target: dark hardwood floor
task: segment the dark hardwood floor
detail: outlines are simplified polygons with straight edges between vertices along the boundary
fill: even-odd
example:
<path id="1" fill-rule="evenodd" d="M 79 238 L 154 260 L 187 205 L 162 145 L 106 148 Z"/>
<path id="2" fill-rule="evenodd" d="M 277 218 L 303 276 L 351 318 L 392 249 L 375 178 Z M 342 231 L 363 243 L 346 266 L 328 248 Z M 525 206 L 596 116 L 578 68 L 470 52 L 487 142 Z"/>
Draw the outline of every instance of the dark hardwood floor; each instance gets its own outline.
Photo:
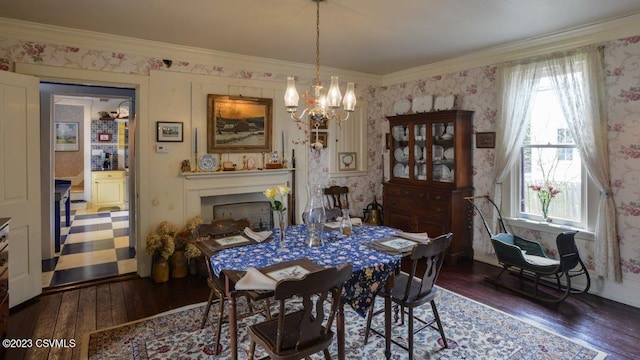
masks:
<path id="1" fill-rule="evenodd" d="M 7 352 L 7 359 L 80 359 L 80 342 L 84 332 L 125 323 L 189 304 L 206 301 L 209 292 L 205 279 L 193 276 L 182 279 L 171 279 L 168 283 L 156 284 L 149 278 L 129 278 L 116 281 L 88 284 L 81 287 L 46 293 L 12 310 L 9 324 L 8 337 L 14 339 L 75 339 L 77 345 L 73 348 L 48 348 L 12 349 Z M 503 288 L 499 288 L 484 280 L 485 275 L 496 275 L 499 269 L 482 263 L 468 261 L 452 266 L 444 266 L 438 281 L 438 285 L 523 319 L 535 322 L 568 338 L 579 339 L 608 354 L 607 359 L 640 359 L 640 309 L 624 305 L 592 295 L 571 296 L 558 306 L 549 306 L 523 297 Z"/>

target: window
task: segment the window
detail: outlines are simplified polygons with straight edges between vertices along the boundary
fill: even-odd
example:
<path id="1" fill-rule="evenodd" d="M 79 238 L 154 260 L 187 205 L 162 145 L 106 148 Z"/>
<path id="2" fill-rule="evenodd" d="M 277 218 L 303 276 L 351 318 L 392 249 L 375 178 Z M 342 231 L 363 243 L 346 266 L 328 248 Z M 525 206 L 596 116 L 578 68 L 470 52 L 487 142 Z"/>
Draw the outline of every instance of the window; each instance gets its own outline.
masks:
<path id="1" fill-rule="evenodd" d="M 548 206 L 547 216 L 557 223 L 586 228 L 588 221 L 586 220 L 587 194 L 588 180 L 578 151 L 570 133 L 559 103 L 551 87 L 550 78 L 542 78 L 534 92 L 530 119 L 520 151 L 519 165 L 512 183 L 512 193 L 518 201 L 516 217 L 543 220 L 542 200 L 538 197 L 543 193 L 535 190 L 537 185 L 545 189 L 552 189 L 554 194 Z"/>

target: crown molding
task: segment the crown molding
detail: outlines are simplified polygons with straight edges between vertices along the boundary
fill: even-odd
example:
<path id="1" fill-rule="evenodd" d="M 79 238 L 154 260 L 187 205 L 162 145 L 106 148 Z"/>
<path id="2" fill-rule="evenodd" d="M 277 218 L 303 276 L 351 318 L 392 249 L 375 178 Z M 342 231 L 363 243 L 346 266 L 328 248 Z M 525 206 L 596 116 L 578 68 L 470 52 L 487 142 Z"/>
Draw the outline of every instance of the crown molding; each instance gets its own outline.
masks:
<path id="1" fill-rule="evenodd" d="M 203 64 L 214 64 L 233 69 L 268 72 L 278 75 L 294 74 L 299 77 L 312 79 L 316 76 L 314 65 L 244 55 L 113 35 L 48 25 L 0 17 L 0 32 L 4 37 L 46 43 L 124 53 Z M 321 73 L 341 76 L 342 81 L 353 81 L 361 85 L 385 86 L 463 70 L 546 54 L 555 51 L 567 50 L 583 46 L 606 42 L 640 34 L 640 13 L 625 17 L 575 28 L 570 30 L 510 43 L 470 53 L 466 55 L 430 64 L 383 75 L 378 75 L 321 66 Z"/>
<path id="2" fill-rule="evenodd" d="M 424 78 L 437 75 L 441 75 L 482 66 L 496 64 L 546 54 L 551 52 L 568 50 L 589 45 L 597 44 L 632 36 L 640 35 L 640 13 L 625 17 L 575 28 L 570 30 L 524 40 L 489 48 L 458 57 L 430 64 L 383 75 L 382 85 L 386 86 Z"/>
<path id="3" fill-rule="evenodd" d="M 231 53 L 128 37 L 55 26 L 0 17 L 0 33 L 3 37 L 8 38 L 98 50 L 164 59 L 171 59 L 175 62 L 182 61 L 199 64 L 213 64 L 233 69 L 266 72 L 284 76 L 291 74 L 306 78 L 315 78 L 315 65 L 291 62 L 268 58 L 256 57 Z M 366 73 L 326 67 L 321 67 L 322 73 L 340 76 L 343 81 L 352 81 L 362 85 L 380 85 L 381 76 Z"/>

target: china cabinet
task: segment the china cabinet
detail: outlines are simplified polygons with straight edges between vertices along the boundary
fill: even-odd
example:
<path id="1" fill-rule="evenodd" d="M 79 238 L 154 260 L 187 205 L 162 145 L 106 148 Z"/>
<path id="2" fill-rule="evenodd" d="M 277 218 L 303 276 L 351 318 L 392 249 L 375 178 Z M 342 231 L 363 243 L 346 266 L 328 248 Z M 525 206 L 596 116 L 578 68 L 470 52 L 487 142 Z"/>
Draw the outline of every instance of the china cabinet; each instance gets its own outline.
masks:
<path id="1" fill-rule="evenodd" d="M 390 125 L 390 180 L 384 184 L 384 224 L 393 227 L 412 232 L 426 232 L 433 237 L 444 233 L 453 232 L 453 241 L 446 255 L 447 264 L 454 263 L 461 257 L 473 258 L 472 237 L 472 209 L 470 203 L 463 198 L 473 195 L 472 168 L 472 111 L 453 110 L 392 116 L 388 117 Z"/>

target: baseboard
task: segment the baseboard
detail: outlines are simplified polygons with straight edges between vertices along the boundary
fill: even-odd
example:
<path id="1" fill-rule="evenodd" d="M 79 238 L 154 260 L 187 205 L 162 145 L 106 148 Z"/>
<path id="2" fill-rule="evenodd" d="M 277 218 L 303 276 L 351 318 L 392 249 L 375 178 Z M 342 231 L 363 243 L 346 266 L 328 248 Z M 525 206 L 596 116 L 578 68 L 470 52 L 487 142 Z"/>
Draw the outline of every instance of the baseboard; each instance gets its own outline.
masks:
<path id="1" fill-rule="evenodd" d="M 625 280 L 621 283 L 606 280 L 590 271 L 591 283 L 589 293 L 600 297 L 628 305 L 636 308 L 640 308 L 640 298 L 636 295 L 640 293 L 640 283 L 629 280 Z M 486 254 L 480 251 L 474 252 L 474 260 L 499 267 L 501 267 L 498 262 L 495 256 Z M 585 282 L 577 278 L 572 280 L 572 284 L 579 288 L 585 285 Z"/>
<path id="2" fill-rule="evenodd" d="M 77 192 L 71 191 L 70 193 L 70 197 L 71 201 L 85 201 L 85 196 L 84 192 Z"/>

